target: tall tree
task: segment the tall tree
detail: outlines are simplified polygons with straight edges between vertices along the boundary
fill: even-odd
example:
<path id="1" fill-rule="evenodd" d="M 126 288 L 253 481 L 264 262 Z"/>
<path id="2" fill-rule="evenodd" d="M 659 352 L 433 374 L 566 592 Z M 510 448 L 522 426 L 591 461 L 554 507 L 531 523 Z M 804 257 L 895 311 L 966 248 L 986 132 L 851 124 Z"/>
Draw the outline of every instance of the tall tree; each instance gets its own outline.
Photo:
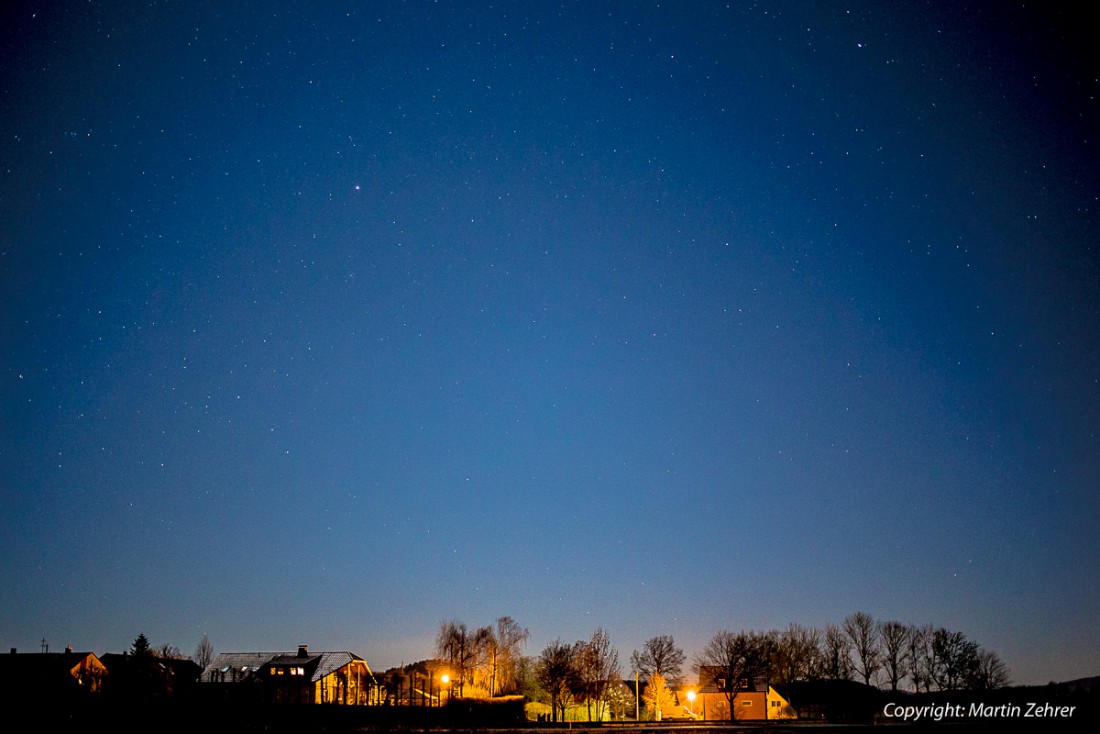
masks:
<path id="1" fill-rule="evenodd" d="M 869 614 L 858 610 L 843 621 L 843 629 L 845 634 L 851 642 L 854 655 L 854 669 L 863 679 L 864 685 L 870 685 L 873 678 L 881 666 L 881 653 L 879 625 Z"/>
<path id="2" fill-rule="evenodd" d="M 987 691 L 1008 686 L 1010 682 L 1007 667 L 996 653 L 990 650 L 980 649 L 977 653 L 977 659 L 968 685 L 970 689 Z"/>
<path id="3" fill-rule="evenodd" d="M 721 630 L 709 641 L 697 660 L 700 670 L 700 684 L 705 685 L 704 681 L 712 682 L 725 693 L 729 706 L 729 715 L 732 722 L 735 715 L 735 699 L 743 681 L 749 681 L 758 675 L 767 675 L 772 643 L 768 635 L 744 631 L 737 633 Z"/>
<path id="4" fill-rule="evenodd" d="M 967 639 L 963 633 L 950 631 L 945 628 L 935 629 L 932 638 L 932 648 L 936 661 L 933 671 L 933 676 L 940 690 L 954 691 L 960 689 L 966 681 L 971 680 L 978 663 L 978 645 Z"/>
<path id="5" fill-rule="evenodd" d="M 574 665 L 579 678 L 580 686 L 578 692 L 588 707 L 588 720 L 602 720 L 608 698 L 607 693 L 611 685 L 618 683 L 621 672 L 618 653 L 611 644 L 608 634 L 601 628 L 596 628 L 590 640 L 578 642 L 574 647 Z M 593 706 L 595 710 L 595 718 L 593 718 Z"/>
<path id="6" fill-rule="evenodd" d="M 130 653 L 135 657 L 148 657 L 152 655 L 151 647 L 148 639 L 143 633 L 139 633 L 139 636 L 133 641 Z"/>
<path id="7" fill-rule="evenodd" d="M 880 630 L 882 659 L 882 667 L 890 684 L 891 692 L 896 692 L 900 681 L 908 672 L 907 657 L 911 628 L 907 625 L 897 621 L 888 621 L 881 624 Z"/>
<path id="8" fill-rule="evenodd" d="M 685 659 L 683 650 L 675 646 L 672 635 L 663 635 L 651 638 L 645 642 L 641 652 L 635 650 L 631 656 L 631 666 L 647 678 L 655 674 L 661 675 L 666 682 L 674 685 L 679 684 Z"/>
<path id="9" fill-rule="evenodd" d="M 851 642 L 841 629 L 832 624 L 826 624 L 822 645 L 822 654 L 818 673 L 819 677 L 831 680 L 850 680 L 852 671 L 851 654 Z"/>
<path id="10" fill-rule="evenodd" d="M 495 630 L 486 639 L 487 662 L 490 670 L 489 683 L 489 694 L 493 696 L 514 691 L 516 686 L 516 667 L 522 656 L 522 649 L 529 636 L 529 631 L 509 616 L 502 616 L 496 620 Z"/>
<path id="11" fill-rule="evenodd" d="M 558 639 L 548 644 L 539 655 L 536 671 L 536 679 L 551 698 L 552 721 L 559 721 L 559 710 L 563 721 L 566 706 L 571 692 L 571 686 L 575 685 L 576 677 L 573 658 L 573 647 Z"/>
<path id="12" fill-rule="evenodd" d="M 919 691 L 930 692 L 935 684 L 937 662 L 935 649 L 932 644 L 934 630 L 931 625 L 920 626 L 913 626 L 909 627 L 908 646 L 906 657 L 906 664 L 915 689 Z"/>
<path id="13" fill-rule="evenodd" d="M 436 642 L 436 652 L 439 657 L 445 660 L 450 667 L 451 684 L 457 688 L 459 697 L 463 695 L 465 685 L 469 677 L 476 669 L 485 647 L 486 638 L 492 631 L 488 628 L 481 628 L 471 633 L 463 622 L 450 621 L 441 623 Z"/>
<path id="14" fill-rule="evenodd" d="M 805 627 L 792 622 L 777 638 L 772 670 L 775 683 L 787 683 L 809 679 L 815 675 L 821 653 L 821 632 L 815 627 Z"/>
<path id="15" fill-rule="evenodd" d="M 194 653 L 193 659 L 200 667 L 204 669 L 213 661 L 214 655 L 214 649 L 206 634 L 204 634 Z"/>
<path id="16" fill-rule="evenodd" d="M 662 709 L 673 702 L 673 694 L 666 683 L 666 679 L 658 672 L 653 672 L 648 676 L 642 701 L 654 711 L 654 721 L 662 721 Z"/>

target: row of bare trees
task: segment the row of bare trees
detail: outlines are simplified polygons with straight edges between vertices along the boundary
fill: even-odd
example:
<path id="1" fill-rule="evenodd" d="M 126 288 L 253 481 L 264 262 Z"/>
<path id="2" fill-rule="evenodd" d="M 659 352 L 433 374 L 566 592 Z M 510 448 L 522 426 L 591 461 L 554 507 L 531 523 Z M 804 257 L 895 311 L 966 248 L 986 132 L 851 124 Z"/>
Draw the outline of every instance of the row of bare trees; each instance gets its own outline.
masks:
<path id="1" fill-rule="evenodd" d="M 906 679 L 914 690 L 992 689 L 1009 685 L 1007 670 L 999 657 L 959 632 L 892 621 L 879 622 L 864 612 L 853 613 L 839 625 L 829 624 L 822 629 L 792 623 L 783 631 L 719 631 L 694 659 L 702 680 L 710 677 L 732 700 L 739 682 L 763 676 L 770 684 L 812 680 L 859 680 L 868 685 L 888 686 L 894 692 Z M 624 700 L 619 656 L 603 628 L 597 628 L 590 639 L 570 644 L 558 639 L 548 644 L 533 662 L 520 656 L 529 632 L 510 617 L 500 617 L 495 625 L 470 630 L 463 622 L 442 622 L 436 642 L 437 655 L 448 669 L 456 694 L 462 696 L 467 685 L 490 697 L 517 691 L 517 674 L 523 673 L 545 693 L 554 722 L 572 706 L 586 706 L 589 720 L 602 720 L 608 708 L 635 706 Z M 687 658 L 669 635 L 653 637 L 631 655 L 630 664 L 650 685 L 647 703 L 659 711 L 661 691 L 681 683 Z"/>
<path id="2" fill-rule="evenodd" d="M 464 695 L 466 684 L 484 690 L 490 697 L 514 692 L 516 685 L 516 673 L 529 632 L 509 616 L 502 616 L 492 625 L 470 630 L 463 622 L 449 621 L 441 623 L 436 642 L 436 654 L 449 668 L 448 675 L 459 696 Z"/>
<path id="3" fill-rule="evenodd" d="M 609 705 L 613 705 L 620 690 L 621 672 L 618 653 L 611 643 L 608 634 L 601 628 L 597 628 L 590 639 L 578 641 L 572 645 L 556 640 L 548 644 L 539 656 L 535 670 L 536 679 L 550 699 L 552 721 L 564 720 L 565 711 L 571 705 L 585 705 L 589 721 L 602 721 Z"/>
<path id="4" fill-rule="evenodd" d="M 880 622 L 864 612 L 856 612 L 845 619 L 841 625 L 827 624 L 823 630 L 791 623 L 785 630 L 762 633 L 739 633 L 752 638 L 753 649 L 763 651 L 746 659 L 759 661 L 767 670 L 752 671 L 755 675 L 767 672 L 771 681 L 779 683 L 817 679 L 842 680 L 857 679 L 868 685 L 884 684 L 894 691 L 907 679 L 913 689 L 926 691 L 968 689 L 987 690 L 1008 685 L 1009 679 L 1006 667 L 997 654 L 966 638 L 963 633 L 929 625 L 917 626 L 892 620 Z M 714 638 L 700 658 L 700 663 L 710 665 L 723 658 L 711 647 L 724 644 L 724 637 L 734 633 L 722 632 Z"/>

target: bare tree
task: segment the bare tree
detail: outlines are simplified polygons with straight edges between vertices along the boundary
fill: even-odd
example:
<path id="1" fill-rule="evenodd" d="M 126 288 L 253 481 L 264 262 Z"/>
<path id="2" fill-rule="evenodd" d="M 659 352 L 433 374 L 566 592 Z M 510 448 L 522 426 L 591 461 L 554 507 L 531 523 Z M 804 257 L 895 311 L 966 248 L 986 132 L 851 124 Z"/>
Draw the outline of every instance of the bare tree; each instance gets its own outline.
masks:
<path id="1" fill-rule="evenodd" d="M 631 666 L 648 678 L 655 674 L 661 675 L 665 681 L 674 685 L 679 683 L 682 673 L 682 667 L 686 659 L 683 650 L 675 646 L 672 635 L 664 635 L 648 639 L 644 644 L 641 652 L 635 650 L 631 656 Z"/>
<path id="2" fill-rule="evenodd" d="M 935 673 L 937 665 L 936 655 L 932 643 L 934 631 L 930 624 L 922 627 L 912 626 L 909 629 L 908 648 L 906 656 L 906 662 L 909 674 L 914 686 L 915 690 L 929 692 L 935 683 Z"/>
<path id="3" fill-rule="evenodd" d="M 742 631 L 737 634 L 722 629 L 709 641 L 697 660 L 700 672 L 700 685 L 712 683 L 725 694 L 729 704 L 729 715 L 732 722 L 735 715 L 735 698 L 743 685 L 757 676 L 768 674 L 772 643 L 768 635 Z"/>
<path id="4" fill-rule="evenodd" d="M 819 677 L 831 680 L 850 680 L 852 671 L 852 666 L 850 657 L 852 645 L 850 639 L 836 626 L 832 624 L 826 624 L 822 645 L 822 653 L 818 673 Z"/>
<path id="5" fill-rule="evenodd" d="M 563 721 L 572 688 L 577 682 L 573 657 L 573 647 L 560 641 L 560 639 L 548 644 L 540 654 L 536 667 L 536 679 L 551 698 L 552 721 L 558 722 L 559 712 Z"/>
<path id="6" fill-rule="evenodd" d="M 164 643 L 154 650 L 154 656 L 164 659 L 185 659 L 178 646 L 172 645 L 169 643 Z"/>
<path id="7" fill-rule="evenodd" d="M 845 634 L 851 642 L 853 651 L 855 655 L 854 669 L 863 679 L 865 685 L 870 685 L 873 678 L 881 666 L 881 651 L 879 635 L 879 626 L 871 616 L 864 612 L 858 611 L 844 619 L 843 628 Z"/>
<path id="8" fill-rule="evenodd" d="M 445 660 L 450 667 L 452 685 L 457 686 L 459 696 L 463 696 L 465 683 L 477 668 L 481 657 L 485 649 L 486 638 L 491 635 L 491 629 L 486 626 L 470 633 L 465 623 L 451 621 L 441 623 L 436 642 L 436 652 L 439 657 Z"/>
<path id="9" fill-rule="evenodd" d="M 950 631 L 945 628 L 935 629 L 932 638 L 932 649 L 936 660 L 932 675 L 940 689 L 950 691 L 959 689 L 973 677 L 978 661 L 978 645 L 967 639 L 963 633 Z"/>
<path id="10" fill-rule="evenodd" d="M 890 684 L 892 692 L 896 692 L 900 680 L 904 678 L 908 671 L 907 658 L 911 630 L 909 626 L 897 621 L 887 621 L 881 625 L 880 630 L 882 667 Z"/>
<path id="11" fill-rule="evenodd" d="M 490 670 L 489 689 L 490 696 L 515 691 L 516 681 L 515 669 L 522 655 L 522 649 L 529 636 L 529 630 L 520 626 L 510 615 L 497 618 L 495 631 L 486 639 L 487 658 Z"/>
<path id="12" fill-rule="evenodd" d="M 812 678 L 815 674 L 821 654 L 821 632 L 815 627 L 805 627 L 792 622 L 783 632 L 777 635 L 772 669 L 774 680 L 778 683 L 788 683 Z"/>
<path id="13" fill-rule="evenodd" d="M 589 641 L 579 641 L 574 647 L 574 665 L 579 677 L 580 688 L 576 691 L 587 705 L 589 721 L 602 720 L 609 687 L 618 682 L 621 672 L 618 653 L 611 644 L 608 634 L 601 628 L 597 628 Z M 593 707 L 595 707 L 595 718 L 593 718 Z"/>
<path id="14" fill-rule="evenodd" d="M 975 690 L 991 690 L 1008 686 L 1011 682 L 1005 664 L 995 652 L 989 650 L 981 649 L 977 652 L 977 660 L 968 687 Z"/>
<path id="15" fill-rule="evenodd" d="M 196 648 L 192 659 L 204 670 L 213 661 L 214 655 L 214 649 L 205 633 Z"/>

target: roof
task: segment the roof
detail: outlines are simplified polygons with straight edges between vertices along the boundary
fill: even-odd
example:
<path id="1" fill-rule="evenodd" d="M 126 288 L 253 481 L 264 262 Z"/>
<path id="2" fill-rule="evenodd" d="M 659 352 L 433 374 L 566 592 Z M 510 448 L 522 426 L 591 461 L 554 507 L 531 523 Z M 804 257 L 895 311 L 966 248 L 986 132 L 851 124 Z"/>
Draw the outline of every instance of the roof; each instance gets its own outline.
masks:
<path id="1" fill-rule="evenodd" d="M 249 677 L 273 657 L 285 653 L 244 652 L 246 653 L 219 653 L 202 673 L 200 680 L 205 683 L 210 682 L 234 682 Z M 235 671 L 237 675 L 232 676 L 226 675 L 231 671 Z"/>
<path id="2" fill-rule="evenodd" d="M 282 665 L 298 664 L 312 667 L 311 682 L 316 682 L 353 662 L 361 662 L 366 666 L 366 660 L 354 654 L 346 651 L 311 652 L 303 656 L 296 652 L 255 652 L 219 653 L 202 674 L 201 681 L 205 683 L 220 682 L 239 682 L 249 678 L 265 666 L 273 664 Z M 230 671 L 236 671 L 235 675 L 229 675 Z"/>
<path id="3" fill-rule="evenodd" d="M 727 670 L 720 666 L 701 666 L 699 670 L 699 684 L 696 690 L 700 693 L 729 693 L 724 684 Z M 738 680 L 748 680 L 749 684 L 747 687 L 738 686 L 738 692 L 755 692 L 766 691 L 769 685 L 766 675 L 758 674 L 749 674 Z"/>
<path id="4" fill-rule="evenodd" d="M 40 676 L 48 676 L 56 674 L 67 674 L 90 658 L 100 661 L 92 652 L 64 652 L 60 653 L 13 653 L 6 655 L 0 655 L 0 670 L 6 675 L 14 674 L 27 677 Z"/>
<path id="5" fill-rule="evenodd" d="M 7 703 L 20 702 L 26 704 L 25 700 L 75 696 L 98 689 L 97 681 L 106 675 L 106 669 L 95 654 L 90 652 L 30 653 L 0 655 L 0 701 Z"/>

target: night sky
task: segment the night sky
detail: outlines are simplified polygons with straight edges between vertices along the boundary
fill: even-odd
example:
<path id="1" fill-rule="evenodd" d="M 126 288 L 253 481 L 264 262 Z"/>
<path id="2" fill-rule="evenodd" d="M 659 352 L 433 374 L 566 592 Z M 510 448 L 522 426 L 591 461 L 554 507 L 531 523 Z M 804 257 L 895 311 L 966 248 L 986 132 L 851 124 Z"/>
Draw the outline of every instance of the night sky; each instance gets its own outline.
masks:
<path id="1" fill-rule="evenodd" d="M 429 657 L 442 619 L 480 626 L 508 614 L 532 631 L 529 653 L 606 628 L 624 660 L 649 637 L 671 633 L 691 658 L 716 631 L 838 623 L 851 612 L 957 629 L 1002 656 L 1019 684 L 1100 674 L 1100 427 L 1100 70 L 1081 18 L 1004 3 L 645 2 L 97 3 L 5 2 L 0 17 L 0 637 L 3 647 L 123 651 L 139 633 L 190 652 L 206 632 L 218 651 L 311 648 L 356 651 L 376 669 Z"/>

